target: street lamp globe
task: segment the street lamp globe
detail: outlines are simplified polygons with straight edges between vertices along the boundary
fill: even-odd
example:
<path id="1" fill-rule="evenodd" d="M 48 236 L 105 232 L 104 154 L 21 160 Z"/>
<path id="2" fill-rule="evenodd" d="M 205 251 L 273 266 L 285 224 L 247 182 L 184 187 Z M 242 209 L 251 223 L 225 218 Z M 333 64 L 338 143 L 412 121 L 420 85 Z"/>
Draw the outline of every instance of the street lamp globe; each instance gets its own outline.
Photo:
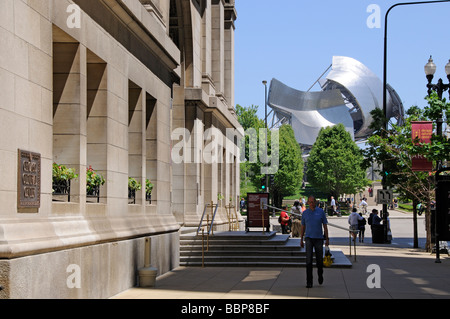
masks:
<path id="1" fill-rule="evenodd" d="M 445 67 L 445 71 L 448 77 L 450 77 L 450 59 L 449 61 L 446 65 Z"/>
<path id="2" fill-rule="evenodd" d="M 428 62 L 425 66 L 425 74 L 428 76 L 434 76 L 434 75 L 436 71 L 436 66 L 433 61 L 432 57 L 430 55 L 430 58 Z"/>

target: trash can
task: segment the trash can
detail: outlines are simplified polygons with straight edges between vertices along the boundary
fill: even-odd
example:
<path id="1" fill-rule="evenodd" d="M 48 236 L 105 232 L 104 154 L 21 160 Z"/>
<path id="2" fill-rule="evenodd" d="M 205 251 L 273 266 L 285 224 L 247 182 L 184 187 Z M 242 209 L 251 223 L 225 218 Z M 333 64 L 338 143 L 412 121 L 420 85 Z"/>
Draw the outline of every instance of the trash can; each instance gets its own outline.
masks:
<path id="1" fill-rule="evenodd" d="M 157 269 L 155 268 L 150 267 L 148 268 L 144 268 L 139 270 L 139 286 L 143 288 L 146 288 L 155 287 L 156 280 L 157 274 Z"/>
<path id="2" fill-rule="evenodd" d="M 373 225 L 371 226 L 372 236 L 372 243 L 377 244 L 384 244 L 384 226 L 382 225 Z"/>

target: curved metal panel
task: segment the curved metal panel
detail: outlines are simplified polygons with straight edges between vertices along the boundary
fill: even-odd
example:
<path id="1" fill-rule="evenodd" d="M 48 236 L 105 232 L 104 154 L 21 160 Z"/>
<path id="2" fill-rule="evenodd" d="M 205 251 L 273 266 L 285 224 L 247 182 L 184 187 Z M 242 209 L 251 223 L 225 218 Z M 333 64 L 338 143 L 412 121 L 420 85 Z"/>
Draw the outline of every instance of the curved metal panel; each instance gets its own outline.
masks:
<path id="1" fill-rule="evenodd" d="M 405 113 L 402 101 L 396 91 L 388 84 L 387 85 L 388 96 L 387 107 L 387 113 L 388 111 L 387 117 L 390 118 L 396 118 L 397 120 L 397 124 L 399 125 L 403 125 L 404 123 L 404 119 Z"/>
<path id="2" fill-rule="evenodd" d="M 371 111 L 376 108 L 382 108 L 383 88 L 382 82 L 374 73 L 361 63 L 353 58 L 345 57 L 333 57 L 332 69 L 326 78 L 331 81 L 338 83 L 353 95 L 356 103 L 354 107 L 358 108 L 362 116 L 363 121 L 361 126 L 355 134 L 356 137 L 364 137 L 371 133 L 369 127 L 372 121 L 370 114 Z"/>
<path id="3" fill-rule="evenodd" d="M 342 122 L 353 138 L 353 121 L 344 102 L 341 94 L 338 90 L 319 92 L 305 92 L 293 89 L 273 78 L 270 88 L 268 103 L 275 112 L 278 117 L 288 119 L 293 128 L 297 141 L 303 145 L 313 145 L 322 127 L 334 126 Z"/>
<path id="4" fill-rule="evenodd" d="M 271 83 L 268 102 L 280 120 L 291 123 L 299 143 L 305 145 L 313 145 L 318 133 L 322 127 L 330 126 L 342 123 L 357 141 L 367 138 L 373 132 L 369 127 L 372 121 L 370 112 L 376 108 L 382 108 L 383 90 L 382 82 L 374 73 L 361 63 L 353 58 L 338 56 L 333 58 L 331 70 L 324 81 L 319 80 L 322 90 L 321 92 L 305 92 L 294 89 L 273 78 Z M 403 105 L 398 95 L 392 87 L 388 85 L 387 90 L 388 101 L 387 106 L 387 114 L 389 118 L 395 117 L 400 125 L 403 120 L 404 112 Z"/>

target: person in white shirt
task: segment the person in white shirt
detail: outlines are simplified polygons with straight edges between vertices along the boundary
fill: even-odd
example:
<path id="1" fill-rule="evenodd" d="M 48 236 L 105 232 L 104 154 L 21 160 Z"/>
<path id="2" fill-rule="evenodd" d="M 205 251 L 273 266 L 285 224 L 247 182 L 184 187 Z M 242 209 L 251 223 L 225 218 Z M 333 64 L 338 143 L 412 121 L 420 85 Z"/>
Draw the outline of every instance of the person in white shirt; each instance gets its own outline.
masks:
<path id="1" fill-rule="evenodd" d="M 359 208 L 360 206 L 362 212 L 365 214 L 367 213 L 367 209 L 368 205 L 366 201 L 363 199 L 361 199 L 361 201 L 359 205 Z"/>
<path id="2" fill-rule="evenodd" d="M 331 201 L 330 205 L 332 208 L 332 214 L 335 214 L 336 212 L 336 204 L 335 200 L 333 196 L 331 196 Z"/>
<path id="3" fill-rule="evenodd" d="M 352 211 L 353 212 L 349 215 L 348 222 L 350 225 L 350 230 L 352 231 L 353 241 L 357 240 L 356 239 L 358 228 L 358 221 L 363 219 L 363 217 L 358 214 L 356 208 L 353 208 Z"/>

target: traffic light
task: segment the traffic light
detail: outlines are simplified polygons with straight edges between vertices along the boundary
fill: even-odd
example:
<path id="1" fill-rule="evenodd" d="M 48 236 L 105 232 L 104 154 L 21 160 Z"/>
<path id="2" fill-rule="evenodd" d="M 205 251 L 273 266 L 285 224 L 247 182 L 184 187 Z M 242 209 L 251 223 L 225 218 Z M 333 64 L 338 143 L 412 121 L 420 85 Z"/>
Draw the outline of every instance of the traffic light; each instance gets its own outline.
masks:
<path id="1" fill-rule="evenodd" d="M 263 175 L 260 180 L 261 184 L 261 188 L 264 192 L 266 188 L 266 177 Z"/>
<path id="2" fill-rule="evenodd" d="M 269 183 L 270 187 L 273 187 L 275 182 L 274 180 L 275 176 L 273 175 L 269 175 Z"/>

